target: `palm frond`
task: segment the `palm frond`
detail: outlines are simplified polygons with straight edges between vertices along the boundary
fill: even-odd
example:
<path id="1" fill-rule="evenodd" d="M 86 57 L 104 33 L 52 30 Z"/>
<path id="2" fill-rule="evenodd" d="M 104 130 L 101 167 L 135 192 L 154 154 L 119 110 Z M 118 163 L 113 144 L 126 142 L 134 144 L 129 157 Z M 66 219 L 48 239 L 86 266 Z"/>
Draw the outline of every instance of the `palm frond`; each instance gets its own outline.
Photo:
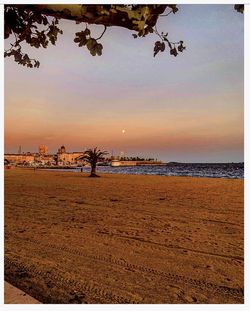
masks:
<path id="1" fill-rule="evenodd" d="M 90 149 L 86 150 L 82 156 L 77 159 L 79 159 L 84 160 L 89 163 L 91 164 L 95 164 L 99 161 L 104 159 L 104 156 L 108 154 L 108 152 L 106 151 L 102 151 L 96 147 L 94 149 Z"/>

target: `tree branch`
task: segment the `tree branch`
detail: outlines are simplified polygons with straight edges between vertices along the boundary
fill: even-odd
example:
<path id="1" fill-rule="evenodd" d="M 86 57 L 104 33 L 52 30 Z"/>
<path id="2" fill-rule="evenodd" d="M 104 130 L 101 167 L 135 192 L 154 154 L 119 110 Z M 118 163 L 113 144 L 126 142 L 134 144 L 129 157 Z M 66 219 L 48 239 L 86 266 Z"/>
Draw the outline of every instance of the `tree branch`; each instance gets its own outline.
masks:
<path id="1" fill-rule="evenodd" d="M 55 4 L 51 4 L 45 5 L 41 4 L 37 5 L 36 4 L 30 5 L 14 5 L 19 9 L 26 9 L 43 14 L 60 18 L 83 22 L 90 24 L 101 24 L 105 26 L 118 26 L 137 31 L 143 29 L 146 24 L 152 27 L 157 23 L 158 16 L 164 12 L 167 5 L 139 5 L 132 9 L 125 5 L 89 5 L 65 4 L 61 5 Z"/>
<path id="2" fill-rule="evenodd" d="M 97 40 L 101 39 L 105 32 L 106 32 L 107 26 L 104 26 L 104 30 L 101 35 L 97 38 L 95 39 Z"/>

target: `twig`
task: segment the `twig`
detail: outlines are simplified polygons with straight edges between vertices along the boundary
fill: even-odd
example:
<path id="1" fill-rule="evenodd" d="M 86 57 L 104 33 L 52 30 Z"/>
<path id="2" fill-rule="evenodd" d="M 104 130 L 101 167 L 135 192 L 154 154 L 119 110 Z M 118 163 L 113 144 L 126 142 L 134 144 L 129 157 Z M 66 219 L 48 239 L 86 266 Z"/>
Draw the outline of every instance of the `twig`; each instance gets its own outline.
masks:
<path id="1" fill-rule="evenodd" d="M 101 39 L 105 32 L 106 32 L 107 26 L 105 24 L 104 29 L 104 30 L 100 36 L 101 37 L 96 38 L 96 40 L 97 40 Z"/>
<path id="2" fill-rule="evenodd" d="M 155 28 L 153 29 L 156 34 L 161 38 L 162 41 L 163 39 L 161 35 L 160 35 L 157 29 L 157 27 L 155 23 Z"/>
<path id="3" fill-rule="evenodd" d="M 163 15 L 159 15 L 159 17 L 162 17 L 170 15 L 173 11 L 173 8 L 171 11 L 166 14 Z"/>

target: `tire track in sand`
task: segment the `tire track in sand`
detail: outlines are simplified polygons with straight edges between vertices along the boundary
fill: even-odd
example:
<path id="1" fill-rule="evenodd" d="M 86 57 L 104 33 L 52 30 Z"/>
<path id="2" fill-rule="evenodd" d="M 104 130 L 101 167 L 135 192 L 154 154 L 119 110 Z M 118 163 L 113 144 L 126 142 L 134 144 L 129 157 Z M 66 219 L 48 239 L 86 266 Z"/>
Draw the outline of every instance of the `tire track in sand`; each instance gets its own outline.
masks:
<path id="1" fill-rule="evenodd" d="M 128 298 L 121 295 L 115 294 L 103 288 L 101 288 L 95 285 L 90 284 L 84 280 L 80 281 L 75 280 L 74 278 L 62 276 L 59 272 L 54 269 L 51 271 L 44 271 L 40 269 L 36 266 L 32 264 L 23 263 L 19 263 L 5 256 L 5 263 L 4 261 L 5 272 L 7 268 L 11 268 L 16 267 L 15 268 L 25 272 L 29 272 L 36 277 L 44 278 L 48 278 L 51 280 L 61 288 L 64 288 L 66 285 L 85 293 L 89 294 L 92 297 L 97 297 L 98 299 L 102 298 L 104 301 L 104 303 L 108 301 L 112 301 L 112 303 L 129 304 L 136 304 L 141 303 L 141 300 Z"/>
<path id="2" fill-rule="evenodd" d="M 243 288 L 232 288 L 227 286 L 219 285 L 201 280 L 196 279 L 167 272 L 160 271 L 155 269 L 140 265 L 130 263 L 123 259 L 118 259 L 114 257 L 101 255 L 94 255 L 86 254 L 84 251 L 72 248 L 72 247 L 61 246 L 55 245 L 51 243 L 41 243 L 41 241 L 33 239 L 15 236 L 15 238 L 28 242 L 36 244 L 36 246 L 40 245 L 41 248 L 50 248 L 54 250 L 62 251 L 69 254 L 73 254 L 82 257 L 106 263 L 107 264 L 113 264 L 121 267 L 139 271 L 139 272 L 148 273 L 153 275 L 162 277 L 166 279 L 170 282 L 189 285 L 199 289 L 204 290 L 215 293 L 225 295 L 229 295 L 237 298 L 244 299 L 244 292 Z"/>

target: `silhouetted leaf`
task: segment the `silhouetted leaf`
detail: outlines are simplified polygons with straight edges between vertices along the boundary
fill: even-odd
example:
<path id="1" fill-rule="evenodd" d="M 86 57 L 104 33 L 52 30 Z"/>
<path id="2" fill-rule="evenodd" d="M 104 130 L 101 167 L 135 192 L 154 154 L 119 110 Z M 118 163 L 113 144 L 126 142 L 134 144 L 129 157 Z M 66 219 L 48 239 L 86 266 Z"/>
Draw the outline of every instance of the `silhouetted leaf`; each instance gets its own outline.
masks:
<path id="1" fill-rule="evenodd" d="M 90 50 L 92 50 L 96 43 L 96 40 L 92 38 L 91 38 L 87 40 L 87 48 Z"/>
<path id="2" fill-rule="evenodd" d="M 10 35 L 12 31 L 11 30 L 11 29 L 8 24 L 5 23 L 4 30 L 4 39 L 7 39 Z"/>
<path id="3" fill-rule="evenodd" d="M 81 41 L 80 37 L 76 37 L 75 39 L 74 37 L 74 42 L 78 43 L 79 42 Z"/>
<path id="4" fill-rule="evenodd" d="M 178 54 L 178 53 L 175 47 L 174 48 L 170 50 L 170 54 L 175 56 L 175 58 Z"/>
<path id="5" fill-rule="evenodd" d="M 176 5 L 174 4 L 172 5 L 168 5 L 168 8 L 169 6 L 172 10 L 174 15 L 178 10 L 178 9 Z"/>
<path id="6" fill-rule="evenodd" d="M 238 12 L 243 14 L 244 12 L 244 4 L 236 4 L 235 6 L 234 4 L 234 9 Z"/>
<path id="7" fill-rule="evenodd" d="M 165 49 L 165 43 L 163 42 L 162 41 L 160 49 L 162 53 Z"/>
<path id="8" fill-rule="evenodd" d="M 97 44 L 96 48 L 96 52 L 98 56 L 101 56 L 102 55 L 102 51 L 103 47 L 102 44 L 98 43 L 100 44 Z"/>
<path id="9" fill-rule="evenodd" d="M 154 57 L 157 55 L 161 48 L 161 42 L 160 41 L 156 41 L 155 43 L 154 50 Z"/>
<path id="10" fill-rule="evenodd" d="M 82 37 L 84 38 L 81 38 L 79 43 L 79 47 L 86 45 L 86 44 L 88 40 L 87 41 L 86 37 Z"/>
<path id="11" fill-rule="evenodd" d="M 147 26 L 147 28 L 145 29 L 147 29 L 149 33 L 153 33 L 154 32 L 153 27 L 149 26 Z"/>
<path id="12" fill-rule="evenodd" d="M 87 27 L 84 32 L 85 36 L 86 36 L 90 35 L 90 31 Z"/>
<path id="13" fill-rule="evenodd" d="M 181 43 L 178 47 L 178 51 L 180 52 L 184 52 L 183 51 L 185 48 Z"/>

